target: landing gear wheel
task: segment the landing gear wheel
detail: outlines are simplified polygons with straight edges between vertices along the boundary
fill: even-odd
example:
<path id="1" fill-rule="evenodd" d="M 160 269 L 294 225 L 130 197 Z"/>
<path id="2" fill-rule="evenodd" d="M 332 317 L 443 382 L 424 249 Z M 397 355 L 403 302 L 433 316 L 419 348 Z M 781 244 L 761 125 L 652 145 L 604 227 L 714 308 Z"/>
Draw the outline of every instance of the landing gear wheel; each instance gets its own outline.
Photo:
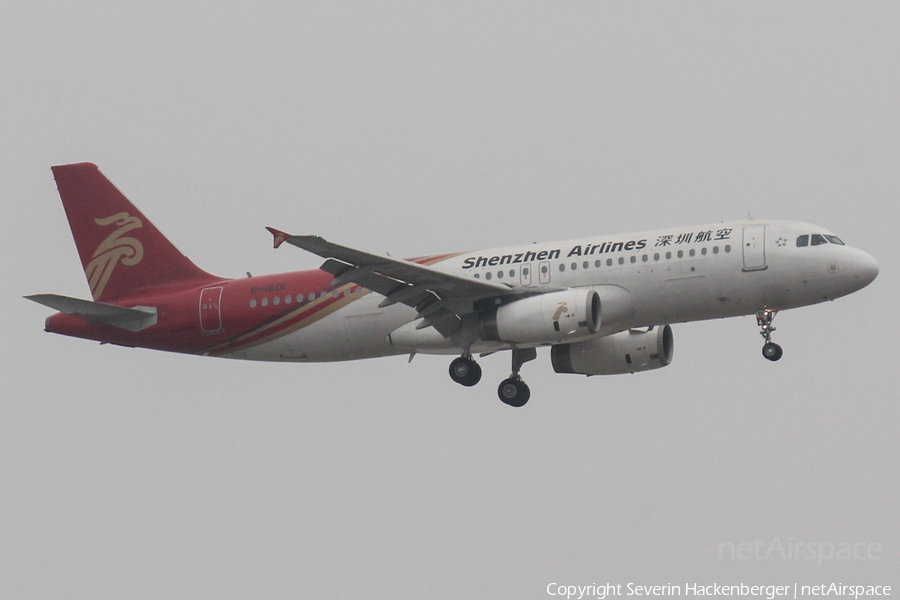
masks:
<path id="1" fill-rule="evenodd" d="M 783 350 L 780 345 L 773 342 L 768 342 L 763 345 L 762 353 L 765 358 L 771 361 L 776 361 L 780 359 L 783 355 Z"/>
<path id="2" fill-rule="evenodd" d="M 757 322 L 760 328 L 760 333 L 763 337 L 765 341 L 762 351 L 763 356 L 770 361 L 777 361 L 782 357 L 783 353 L 782 347 L 771 341 L 771 336 L 775 329 L 773 322 L 778 310 L 765 309 L 757 312 Z"/>
<path id="3" fill-rule="evenodd" d="M 506 404 L 515 407 L 522 407 L 527 403 L 530 397 L 530 389 L 522 380 L 510 378 L 502 381 L 498 389 L 498 394 L 501 400 Z"/>
<path id="4" fill-rule="evenodd" d="M 449 369 L 450 376 L 455 382 L 468 387 L 476 385 L 480 380 L 482 376 L 482 369 L 473 359 L 465 357 L 458 357 L 451 362 Z"/>

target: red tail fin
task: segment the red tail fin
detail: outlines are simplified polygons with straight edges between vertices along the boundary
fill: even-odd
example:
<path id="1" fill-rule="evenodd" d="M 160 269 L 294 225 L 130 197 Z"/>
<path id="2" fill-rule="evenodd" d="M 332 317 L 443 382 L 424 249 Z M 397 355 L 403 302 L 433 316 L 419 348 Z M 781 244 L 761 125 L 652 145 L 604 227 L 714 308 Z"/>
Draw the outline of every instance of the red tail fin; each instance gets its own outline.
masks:
<path id="1" fill-rule="evenodd" d="M 52 167 L 58 188 L 94 301 L 106 301 L 118 298 L 133 290 L 165 284 L 180 283 L 201 285 L 207 282 L 220 279 L 202 270 L 177 250 L 131 202 L 90 162 Z"/>

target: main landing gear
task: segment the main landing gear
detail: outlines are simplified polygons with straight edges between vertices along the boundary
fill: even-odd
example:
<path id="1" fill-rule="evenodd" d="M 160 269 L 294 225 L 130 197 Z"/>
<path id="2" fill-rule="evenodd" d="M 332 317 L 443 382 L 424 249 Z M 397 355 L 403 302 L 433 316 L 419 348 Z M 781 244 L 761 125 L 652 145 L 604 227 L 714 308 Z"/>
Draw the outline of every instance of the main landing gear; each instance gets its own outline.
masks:
<path id="1" fill-rule="evenodd" d="M 781 346 L 771 341 L 771 335 L 776 329 L 772 323 L 778 311 L 776 310 L 765 309 L 757 312 L 757 322 L 761 329 L 760 333 L 766 341 L 762 349 L 762 353 L 765 358 L 771 361 L 778 361 L 783 355 L 783 350 Z"/>
<path id="2" fill-rule="evenodd" d="M 512 349 L 512 372 L 509 378 L 502 381 L 498 388 L 498 394 L 502 402 L 514 407 L 521 407 L 525 405 L 530 397 L 530 390 L 518 373 L 524 363 L 528 362 L 535 359 L 537 355 L 536 348 Z"/>
<path id="3" fill-rule="evenodd" d="M 534 360 L 537 355 L 536 349 L 532 348 L 512 349 L 512 372 L 509 378 L 502 381 L 498 389 L 498 395 L 505 404 L 515 407 L 523 407 L 531 397 L 529 388 L 522 379 L 519 372 L 524 363 Z M 450 376 L 455 382 L 468 387 L 474 386 L 481 380 L 482 370 L 468 352 L 452 361 L 449 370 Z"/>
<path id="4" fill-rule="evenodd" d="M 449 370 L 450 376 L 455 382 L 468 387 L 474 386 L 480 381 L 482 374 L 482 369 L 468 353 L 452 361 Z"/>

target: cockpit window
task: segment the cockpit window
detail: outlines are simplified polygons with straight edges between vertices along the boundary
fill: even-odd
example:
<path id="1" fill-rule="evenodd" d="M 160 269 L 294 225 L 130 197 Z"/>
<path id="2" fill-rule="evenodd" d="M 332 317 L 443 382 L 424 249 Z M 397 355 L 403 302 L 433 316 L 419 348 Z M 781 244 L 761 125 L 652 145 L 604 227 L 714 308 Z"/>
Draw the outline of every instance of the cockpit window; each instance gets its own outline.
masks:
<path id="1" fill-rule="evenodd" d="M 825 237 L 830 243 L 838 245 L 844 245 L 844 243 L 841 239 L 836 236 L 832 235 L 825 235 Z"/>
<path id="2" fill-rule="evenodd" d="M 828 243 L 826 239 L 823 235 L 817 234 L 812 234 L 811 239 L 811 245 L 815 246 Z"/>
<path id="3" fill-rule="evenodd" d="M 797 238 L 797 247 L 803 247 L 808 246 L 809 242 L 809 235 L 802 235 Z"/>

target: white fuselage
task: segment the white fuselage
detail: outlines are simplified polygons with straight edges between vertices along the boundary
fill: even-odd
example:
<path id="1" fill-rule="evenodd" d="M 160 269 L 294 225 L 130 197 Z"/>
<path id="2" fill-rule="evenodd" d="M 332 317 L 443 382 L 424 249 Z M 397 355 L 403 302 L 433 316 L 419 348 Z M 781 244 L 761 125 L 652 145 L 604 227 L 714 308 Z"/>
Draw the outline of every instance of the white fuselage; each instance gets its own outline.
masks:
<path id="1" fill-rule="evenodd" d="M 460 254 L 434 264 L 432 268 L 464 277 L 499 283 L 540 293 L 569 288 L 615 289 L 620 317 L 596 332 L 599 337 L 632 328 L 752 314 L 762 309 L 781 310 L 814 304 L 852 293 L 871 282 L 879 270 L 873 258 L 861 250 L 833 242 L 798 247 L 798 237 L 805 235 L 832 236 L 820 227 L 800 222 L 774 221 L 749 221 L 713 224 L 485 250 Z M 355 301 L 307 327 L 230 356 L 234 358 L 274 361 L 335 361 L 414 353 L 457 354 L 461 349 L 453 338 L 445 339 L 431 327 L 415 347 L 396 345 L 390 334 L 417 319 L 416 309 L 400 304 L 379 308 L 384 296 L 368 292 Z M 510 343 L 474 341 L 472 352 L 485 352 L 511 348 Z"/>

